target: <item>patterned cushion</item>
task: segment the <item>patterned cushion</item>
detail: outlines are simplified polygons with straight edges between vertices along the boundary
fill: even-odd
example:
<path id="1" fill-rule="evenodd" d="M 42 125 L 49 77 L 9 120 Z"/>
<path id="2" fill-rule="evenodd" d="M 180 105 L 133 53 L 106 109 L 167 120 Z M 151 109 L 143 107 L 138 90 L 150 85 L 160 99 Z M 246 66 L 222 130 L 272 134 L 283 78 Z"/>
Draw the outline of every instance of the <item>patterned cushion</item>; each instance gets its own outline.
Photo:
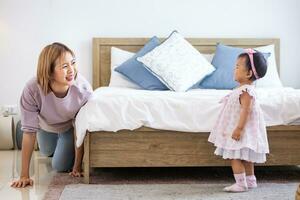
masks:
<path id="1" fill-rule="evenodd" d="M 151 72 L 160 80 L 170 89 L 174 91 L 185 91 L 187 90 L 197 83 L 198 83 L 206 76 L 212 73 L 215 69 L 198 50 L 197 50 L 178 33 L 175 31 L 160 45 L 148 53 L 141 57 L 138 57 L 137 60 L 143 63 L 147 69 Z"/>

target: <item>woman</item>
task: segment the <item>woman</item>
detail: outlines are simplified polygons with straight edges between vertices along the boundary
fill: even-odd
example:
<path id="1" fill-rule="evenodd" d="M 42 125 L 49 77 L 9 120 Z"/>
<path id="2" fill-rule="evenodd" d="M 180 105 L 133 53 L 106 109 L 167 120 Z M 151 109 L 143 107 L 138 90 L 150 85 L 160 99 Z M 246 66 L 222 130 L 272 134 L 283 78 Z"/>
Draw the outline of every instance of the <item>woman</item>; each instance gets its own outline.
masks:
<path id="1" fill-rule="evenodd" d="M 90 85 L 81 75 L 77 73 L 75 56 L 72 50 L 63 44 L 59 43 L 54 43 L 45 47 L 40 54 L 37 69 L 37 77 L 32 78 L 26 85 L 23 91 L 20 102 L 22 128 L 23 132 L 22 151 L 22 168 L 20 178 L 12 183 L 11 187 L 24 187 L 28 185 L 33 185 L 33 181 L 29 176 L 29 166 L 35 142 L 37 136 L 40 152 L 46 156 L 53 156 L 52 161 L 52 167 L 56 170 L 61 172 L 68 171 L 72 171 L 69 175 L 76 176 L 82 176 L 81 165 L 83 153 L 83 146 L 75 149 L 74 140 L 74 133 L 73 122 L 79 110 L 87 101 L 91 97 L 92 89 Z"/>

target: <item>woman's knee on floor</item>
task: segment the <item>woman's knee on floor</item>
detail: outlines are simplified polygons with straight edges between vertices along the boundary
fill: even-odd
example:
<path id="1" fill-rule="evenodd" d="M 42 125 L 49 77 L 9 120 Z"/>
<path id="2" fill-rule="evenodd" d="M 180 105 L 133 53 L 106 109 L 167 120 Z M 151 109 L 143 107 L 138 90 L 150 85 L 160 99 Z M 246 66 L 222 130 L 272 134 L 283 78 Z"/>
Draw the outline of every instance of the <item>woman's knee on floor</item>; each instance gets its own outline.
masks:
<path id="1" fill-rule="evenodd" d="M 52 168 L 58 172 L 66 172 L 71 171 L 73 166 L 73 162 L 59 161 L 55 159 L 52 159 Z"/>

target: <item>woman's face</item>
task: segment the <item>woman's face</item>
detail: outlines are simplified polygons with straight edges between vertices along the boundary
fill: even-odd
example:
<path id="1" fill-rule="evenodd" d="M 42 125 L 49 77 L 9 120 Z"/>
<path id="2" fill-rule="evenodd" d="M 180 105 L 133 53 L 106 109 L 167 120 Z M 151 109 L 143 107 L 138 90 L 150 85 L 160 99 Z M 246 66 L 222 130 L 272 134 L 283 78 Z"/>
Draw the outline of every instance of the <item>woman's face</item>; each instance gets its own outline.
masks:
<path id="1" fill-rule="evenodd" d="M 63 87 L 72 85 L 76 74 L 75 73 L 76 62 L 74 57 L 73 57 L 71 53 L 67 52 L 64 55 L 56 60 L 53 75 L 54 84 L 58 85 Z"/>

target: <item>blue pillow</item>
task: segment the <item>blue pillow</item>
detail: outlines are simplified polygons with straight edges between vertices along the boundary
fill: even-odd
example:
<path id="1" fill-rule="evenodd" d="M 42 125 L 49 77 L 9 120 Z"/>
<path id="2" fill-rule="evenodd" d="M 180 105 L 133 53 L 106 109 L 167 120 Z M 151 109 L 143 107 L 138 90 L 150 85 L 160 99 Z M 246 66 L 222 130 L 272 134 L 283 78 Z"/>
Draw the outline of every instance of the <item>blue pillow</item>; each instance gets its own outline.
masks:
<path id="1" fill-rule="evenodd" d="M 216 48 L 215 54 L 212 61 L 212 64 L 216 69 L 212 74 L 204 79 L 200 84 L 200 88 L 211 89 L 231 89 L 235 88 L 238 84 L 234 79 L 234 71 L 235 65 L 237 58 L 240 54 L 245 52 L 243 48 L 239 48 L 227 46 L 226 45 L 218 44 Z"/>
<path id="2" fill-rule="evenodd" d="M 168 88 L 156 77 L 152 74 L 144 67 L 142 63 L 137 61 L 136 58 L 144 55 L 149 52 L 160 44 L 160 43 L 159 39 L 155 36 L 154 36 L 145 44 L 143 48 L 138 51 L 134 56 L 126 61 L 115 69 L 115 71 L 119 72 L 125 76 L 130 80 L 137 84 L 141 87 L 148 90 L 168 90 Z"/>
<path id="3" fill-rule="evenodd" d="M 200 83 L 199 88 L 212 89 L 232 89 L 238 86 L 238 81 L 237 83 L 234 79 L 234 71 L 237 58 L 241 53 L 245 53 L 245 50 L 243 48 L 227 46 L 219 43 L 218 45 L 217 43 L 216 51 L 212 61 L 212 64 L 216 69 L 212 74 L 208 76 L 201 82 Z M 266 60 L 270 55 L 270 53 L 262 53 Z"/>

